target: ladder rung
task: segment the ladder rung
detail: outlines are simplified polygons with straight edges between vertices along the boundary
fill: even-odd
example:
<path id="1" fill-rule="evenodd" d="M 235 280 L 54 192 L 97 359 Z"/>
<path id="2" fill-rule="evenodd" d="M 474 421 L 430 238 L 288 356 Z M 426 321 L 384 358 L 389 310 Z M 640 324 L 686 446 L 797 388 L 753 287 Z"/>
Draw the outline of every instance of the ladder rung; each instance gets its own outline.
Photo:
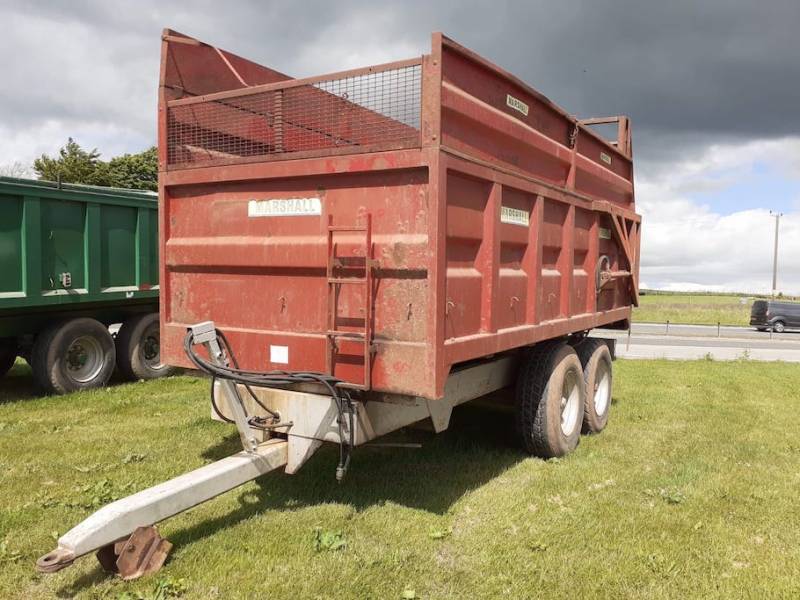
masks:
<path id="1" fill-rule="evenodd" d="M 329 226 L 327 231 L 334 232 L 366 232 L 366 227 L 362 226 L 354 225 L 346 225 L 344 226 L 339 225 L 335 226 Z"/>
<path id="2" fill-rule="evenodd" d="M 328 281 L 329 284 L 365 284 L 367 280 L 364 278 L 329 278 Z"/>
<path id="3" fill-rule="evenodd" d="M 343 268 L 362 269 L 365 267 L 380 268 L 380 260 L 376 259 L 367 259 L 364 266 L 360 265 L 351 265 L 347 264 L 343 259 L 345 257 L 332 257 L 331 260 L 331 266 L 338 268 Z M 356 257 L 348 257 L 358 259 L 363 257 L 354 256 Z"/>
<path id="4" fill-rule="evenodd" d="M 328 331 L 325 335 L 332 337 L 346 337 L 351 338 L 355 340 L 365 340 L 365 334 L 358 332 L 336 331 Z"/>

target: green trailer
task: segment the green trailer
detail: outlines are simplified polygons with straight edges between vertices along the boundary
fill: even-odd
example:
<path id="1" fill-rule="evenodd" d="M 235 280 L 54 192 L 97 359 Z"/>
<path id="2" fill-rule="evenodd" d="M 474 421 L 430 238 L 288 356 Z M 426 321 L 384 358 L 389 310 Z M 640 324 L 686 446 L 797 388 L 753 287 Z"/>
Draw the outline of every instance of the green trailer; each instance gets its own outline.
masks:
<path id="1" fill-rule="evenodd" d="M 0 377 L 5 375 L 19 355 L 31 364 L 37 386 L 49 393 L 61 393 L 105 385 L 116 367 L 129 379 L 148 379 L 168 374 L 169 368 L 160 362 L 157 195 L 151 192 L 0 177 Z"/>

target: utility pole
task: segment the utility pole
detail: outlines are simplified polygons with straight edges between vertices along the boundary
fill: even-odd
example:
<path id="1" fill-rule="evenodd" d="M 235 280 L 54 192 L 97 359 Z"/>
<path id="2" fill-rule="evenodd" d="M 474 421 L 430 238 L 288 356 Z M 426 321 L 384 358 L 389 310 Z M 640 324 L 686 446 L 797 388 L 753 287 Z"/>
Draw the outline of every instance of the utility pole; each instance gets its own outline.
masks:
<path id="1" fill-rule="evenodd" d="M 777 288 L 777 270 L 778 250 L 779 228 L 780 219 L 784 214 L 770 210 L 770 215 L 775 218 L 774 252 L 773 261 L 773 269 L 772 292 L 773 298 L 776 294 Z"/>

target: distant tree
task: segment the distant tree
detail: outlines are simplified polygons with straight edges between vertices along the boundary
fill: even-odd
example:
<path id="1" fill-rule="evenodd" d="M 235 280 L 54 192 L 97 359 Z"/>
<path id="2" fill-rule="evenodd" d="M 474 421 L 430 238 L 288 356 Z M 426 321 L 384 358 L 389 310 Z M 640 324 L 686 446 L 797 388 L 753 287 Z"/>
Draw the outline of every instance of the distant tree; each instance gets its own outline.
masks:
<path id="1" fill-rule="evenodd" d="M 101 166 L 100 153 L 95 149 L 87 151 L 71 138 L 68 138 L 67 144 L 59 150 L 57 158 L 51 157 L 44 154 L 39 158 L 34 160 L 34 170 L 40 179 L 70 183 L 97 185 L 104 185 L 106 177 Z"/>
<path id="2" fill-rule="evenodd" d="M 156 191 L 158 170 L 156 148 L 152 147 L 142 152 L 134 154 L 126 154 L 113 158 L 108 162 L 101 160 L 98 149 L 85 150 L 70 137 L 67 144 L 60 149 L 57 157 L 51 157 L 44 154 L 34 161 L 33 167 L 39 179 L 91 185 L 121 187 Z"/>
<path id="3" fill-rule="evenodd" d="M 126 154 L 111 159 L 108 163 L 108 178 L 111 186 L 157 191 L 158 173 L 158 165 L 157 150 L 154 146 L 144 151 L 136 154 Z"/>
<path id="4" fill-rule="evenodd" d="M 33 176 L 33 172 L 30 166 L 29 166 L 17 161 L 17 162 L 0 165 L 0 176 L 19 178 L 29 178 Z"/>

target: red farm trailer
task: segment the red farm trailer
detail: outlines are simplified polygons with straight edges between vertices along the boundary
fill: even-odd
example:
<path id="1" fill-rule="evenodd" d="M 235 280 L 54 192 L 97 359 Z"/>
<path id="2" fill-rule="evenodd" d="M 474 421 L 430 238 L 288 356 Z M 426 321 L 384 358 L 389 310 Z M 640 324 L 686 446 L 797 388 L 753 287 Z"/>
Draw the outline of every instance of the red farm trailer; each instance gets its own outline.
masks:
<path id="1" fill-rule="evenodd" d="M 304 79 L 292 78 L 168 29 L 163 34 L 159 107 L 161 350 L 167 364 L 197 367 L 213 376 L 213 416 L 237 424 L 244 451 L 105 507 L 62 537 L 56 550 L 38 560 L 40 571 L 55 571 L 94 549 L 103 564 L 129 578 L 159 568 L 170 546 L 151 525 L 278 467 L 293 474 L 325 440 L 340 445 L 339 479 L 347 469 L 352 448 L 401 427 L 429 418 L 437 432 L 446 429 L 454 405 L 506 388 L 515 403 L 515 433 L 526 451 L 544 457 L 560 456 L 576 448 L 581 433 L 598 433 L 607 423 L 611 391 L 613 342 L 586 336 L 596 326 L 626 328 L 637 297 L 640 218 L 635 212 L 630 127 L 626 117 L 577 120 L 519 79 L 437 32 L 429 54 L 407 60 Z M 594 127 L 616 125 L 616 138 L 607 142 Z"/>

